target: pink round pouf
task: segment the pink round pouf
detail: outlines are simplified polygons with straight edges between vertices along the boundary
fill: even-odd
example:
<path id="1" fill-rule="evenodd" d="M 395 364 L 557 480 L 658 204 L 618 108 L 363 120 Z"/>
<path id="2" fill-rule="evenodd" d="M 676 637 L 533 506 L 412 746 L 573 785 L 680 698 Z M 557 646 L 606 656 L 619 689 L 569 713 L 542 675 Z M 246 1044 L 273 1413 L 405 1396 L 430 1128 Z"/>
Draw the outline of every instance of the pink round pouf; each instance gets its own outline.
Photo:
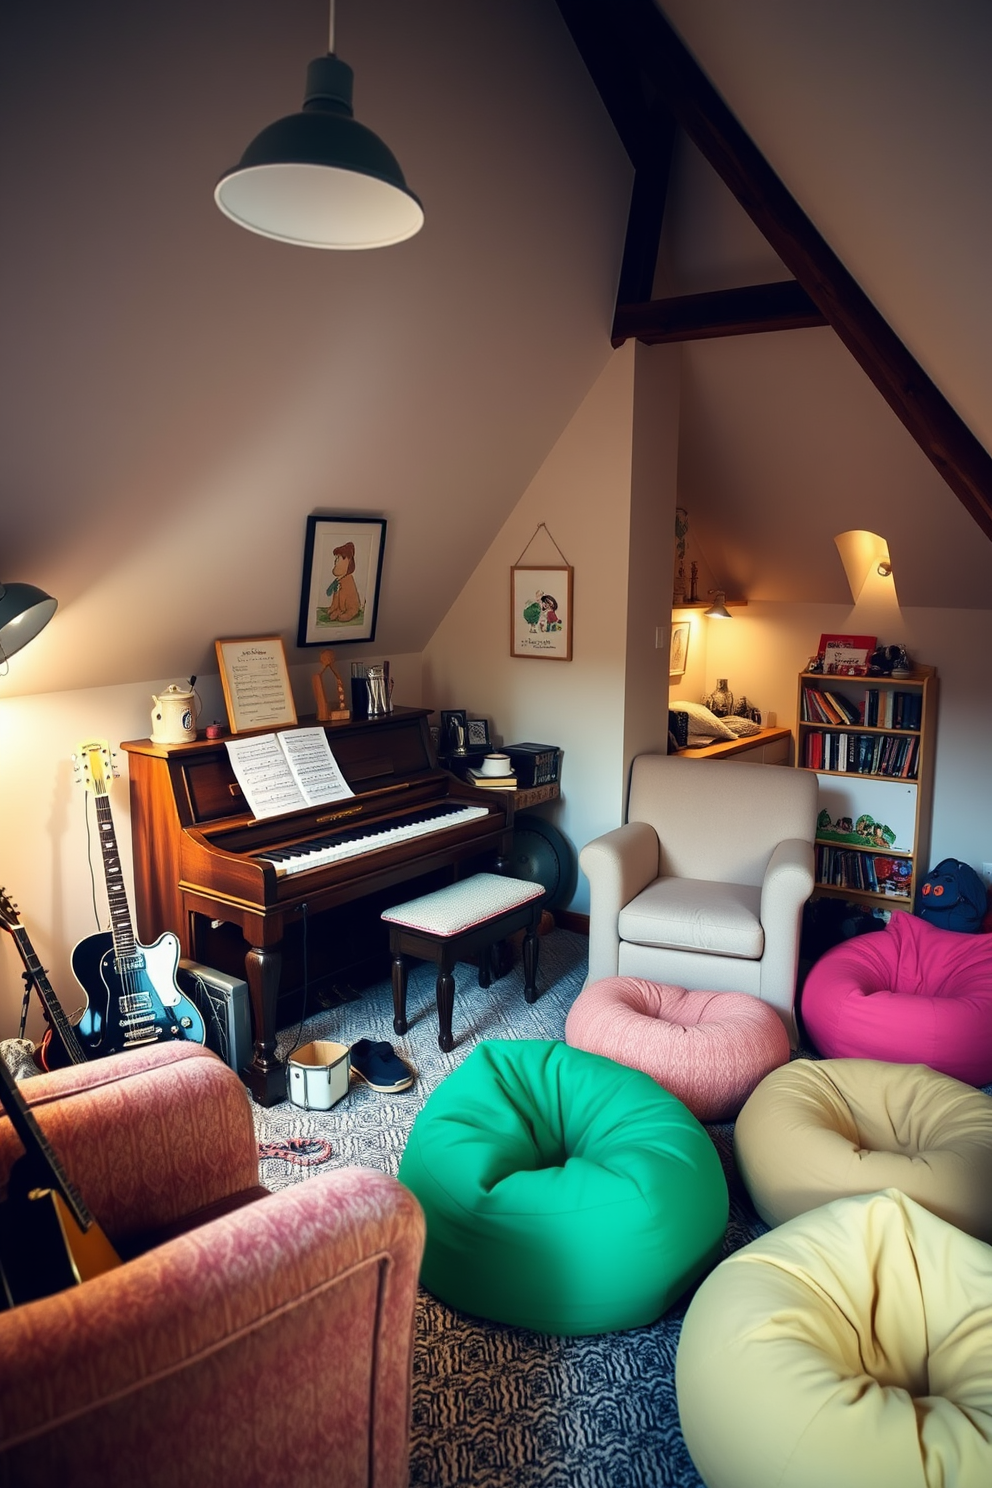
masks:
<path id="1" fill-rule="evenodd" d="M 924 1065 L 968 1084 L 982 1086 L 992 1082 L 992 936 L 938 928 L 908 912 L 895 912 L 884 930 L 865 934 L 831 948 L 811 967 L 802 992 L 801 1011 L 805 1029 L 819 1053 L 830 1058 L 861 1058 Z"/>
<path id="2" fill-rule="evenodd" d="M 731 1120 L 764 1076 L 790 1059 L 790 1039 L 782 1021 L 773 1008 L 747 993 L 696 991 L 632 977 L 612 977 L 593 982 L 581 991 L 566 1017 L 565 1038 L 570 1046 L 596 1053 L 643 1072 L 683 1102 L 701 1122 Z"/>

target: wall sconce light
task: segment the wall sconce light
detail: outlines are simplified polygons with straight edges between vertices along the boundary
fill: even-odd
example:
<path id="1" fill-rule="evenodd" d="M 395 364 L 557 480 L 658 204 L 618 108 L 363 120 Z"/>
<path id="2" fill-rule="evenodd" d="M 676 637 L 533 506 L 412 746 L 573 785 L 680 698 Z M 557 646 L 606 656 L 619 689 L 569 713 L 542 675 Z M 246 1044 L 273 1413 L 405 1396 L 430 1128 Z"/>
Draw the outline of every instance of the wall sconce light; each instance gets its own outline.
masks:
<path id="1" fill-rule="evenodd" d="M 0 665 L 36 636 L 48 622 L 57 609 L 57 601 L 35 585 L 21 583 L 12 583 L 5 586 L 0 583 Z"/>
<path id="2" fill-rule="evenodd" d="M 715 596 L 714 602 L 704 611 L 705 617 L 716 619 L 731 619 L 732 617 L 726 606 L 726 592 L 720 589 L 710 589 L 708 593 Z"/>
<path id="3" fill-rule="evenodd" d="M 853 602 L 857 604 L 860 598 L 881 598 L 881 592 L 873 587 L 875 577 L 892 578 L 893 570 L 887 541 L 879 535 L 866 530 L 855 529 L 836 535 L 834 540 L 845 571 Z M 885 589 L 886 602 L 891 604 L 894 597 L 894 579 L 893 590 Z"/>

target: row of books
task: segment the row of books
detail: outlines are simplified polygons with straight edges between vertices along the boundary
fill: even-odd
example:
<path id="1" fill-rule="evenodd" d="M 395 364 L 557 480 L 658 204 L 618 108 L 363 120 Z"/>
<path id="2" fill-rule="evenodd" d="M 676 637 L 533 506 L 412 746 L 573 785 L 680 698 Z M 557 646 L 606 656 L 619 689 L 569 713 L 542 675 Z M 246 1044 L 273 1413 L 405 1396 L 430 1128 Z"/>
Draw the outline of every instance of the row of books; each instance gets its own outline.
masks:
<path id="1" fill-rule="evenodd" d="M 891 728 L 908 730 L 919 729 L 922 721 L 922 695 L 918 692 L 897 691 L 888 689 L 868 688 L 860 700 L 856 701 L 842 693 L 804 685 L 802 689 L 801 706 L 802 721 L 831 725 L 861 724 L 867 727 Z"/>
<path id="2" fill-rule="evenodd" d="M 909 899 L 912 876 L 912 860 L 841 849 L 822 845 L 816 848 L 816 877 L 819 884 L 886 895 L 894 898 Z"/>
<path id="3" fill-rule="evenodd" d="M 815 731 L 805 735 L 803 747 L 803 764 L 808 769 L 884 776 L 892 778 L 916 779 L 918 775 L 920 736 L 888 734 L 862 734 L 850 732 Z"/>
<path id="4" fill-rule="evenodd" d="M 902 729 L 920 729 L 922 720 L 922 693 L 870 688 L 865 693 L 863 722 L 868 726 L 888 727 Z"/>

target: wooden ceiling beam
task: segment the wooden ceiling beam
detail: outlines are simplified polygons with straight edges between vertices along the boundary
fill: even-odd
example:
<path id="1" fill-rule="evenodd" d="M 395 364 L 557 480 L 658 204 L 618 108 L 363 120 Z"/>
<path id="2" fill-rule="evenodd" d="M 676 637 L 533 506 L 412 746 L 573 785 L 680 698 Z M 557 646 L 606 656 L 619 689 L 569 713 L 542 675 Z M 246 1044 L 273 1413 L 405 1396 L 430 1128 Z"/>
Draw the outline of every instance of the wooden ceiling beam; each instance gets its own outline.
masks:
<path id="1" fill-rule="evenodd" d="M 765 284 L 617 306 L 612 341 L 615 348 L 631 337 L 647 344 L 658 344 L 826 325 L 826 318 L 799 283 L 793 279 Z"/>
<path id="2" fill-rule="evenodd" d="M 811 222 L 730 111 L 653 0 L 557 0 L 562 14 L 586 58 L 589 48 L 609 32 L 612 53 L 622 48 L 642 79 L 641 98 L 665 106 L 717 172 L 983 532 L 992 539 L 992 457 L 912 355 Z"/>

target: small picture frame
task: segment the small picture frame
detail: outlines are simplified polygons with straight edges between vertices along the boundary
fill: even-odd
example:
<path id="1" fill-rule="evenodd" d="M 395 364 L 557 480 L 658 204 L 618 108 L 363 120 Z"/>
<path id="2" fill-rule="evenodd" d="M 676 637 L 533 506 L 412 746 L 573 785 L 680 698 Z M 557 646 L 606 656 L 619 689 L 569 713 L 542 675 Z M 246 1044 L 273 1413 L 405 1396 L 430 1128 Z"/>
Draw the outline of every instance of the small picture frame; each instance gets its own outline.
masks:
<path id="1" fill-rule="evenodd" d="M 514 657 L 569 661 L 572 657 L 572 587 L 573 571 L 570 566 L 531 566 L 513 565 L 511 569 L 510 598 L 510 654 Z"/>
<path id="2" fill-rule="evenodd" d="M 230 731 L 234 735 L 249 731 L 297 725 L 297 718 L 282 637 L 274 635 L 232 639 L 217 639 L 215 646 Z"/>
<path id="3" fill-rule="evenodd" d="M 681 677 L 685 673 L 691 628 L 691 621 L 673 623 L 671 630 L 670 657 L 670 677 Z"/>
<path id="4" fill-rule="evenodd" d="M 479 718 L 469 718 L 466 723 L 467 735 L 466 743 L 469 747 L 489 749 L 491 747 L 488 720 Z"/>
<path id="5" fill-rule="evenodd" d="M 330 517 L 310 514 L 307 519 L 297 643 L 301 647 L 372 641 L 375 636 L 386 528 L 386 519 L 359 517 Z"/>
<path id="6" fill-rule="evenodd" d="M 824 674 L 858 676 L 867 675 L 870 658 L 876 647 L 876 638 L 868 636 L 821 634 L 818 655 L 822 658 Z"/>
<path id="7" fill-rule="evenodd" d="M 464 709 L 440 710 L 440 734 L 439 753 L 449 755 L 456 751 L 459 741 L 459 730 L 463 751 L 467 746 L 467 717 Z"/>

